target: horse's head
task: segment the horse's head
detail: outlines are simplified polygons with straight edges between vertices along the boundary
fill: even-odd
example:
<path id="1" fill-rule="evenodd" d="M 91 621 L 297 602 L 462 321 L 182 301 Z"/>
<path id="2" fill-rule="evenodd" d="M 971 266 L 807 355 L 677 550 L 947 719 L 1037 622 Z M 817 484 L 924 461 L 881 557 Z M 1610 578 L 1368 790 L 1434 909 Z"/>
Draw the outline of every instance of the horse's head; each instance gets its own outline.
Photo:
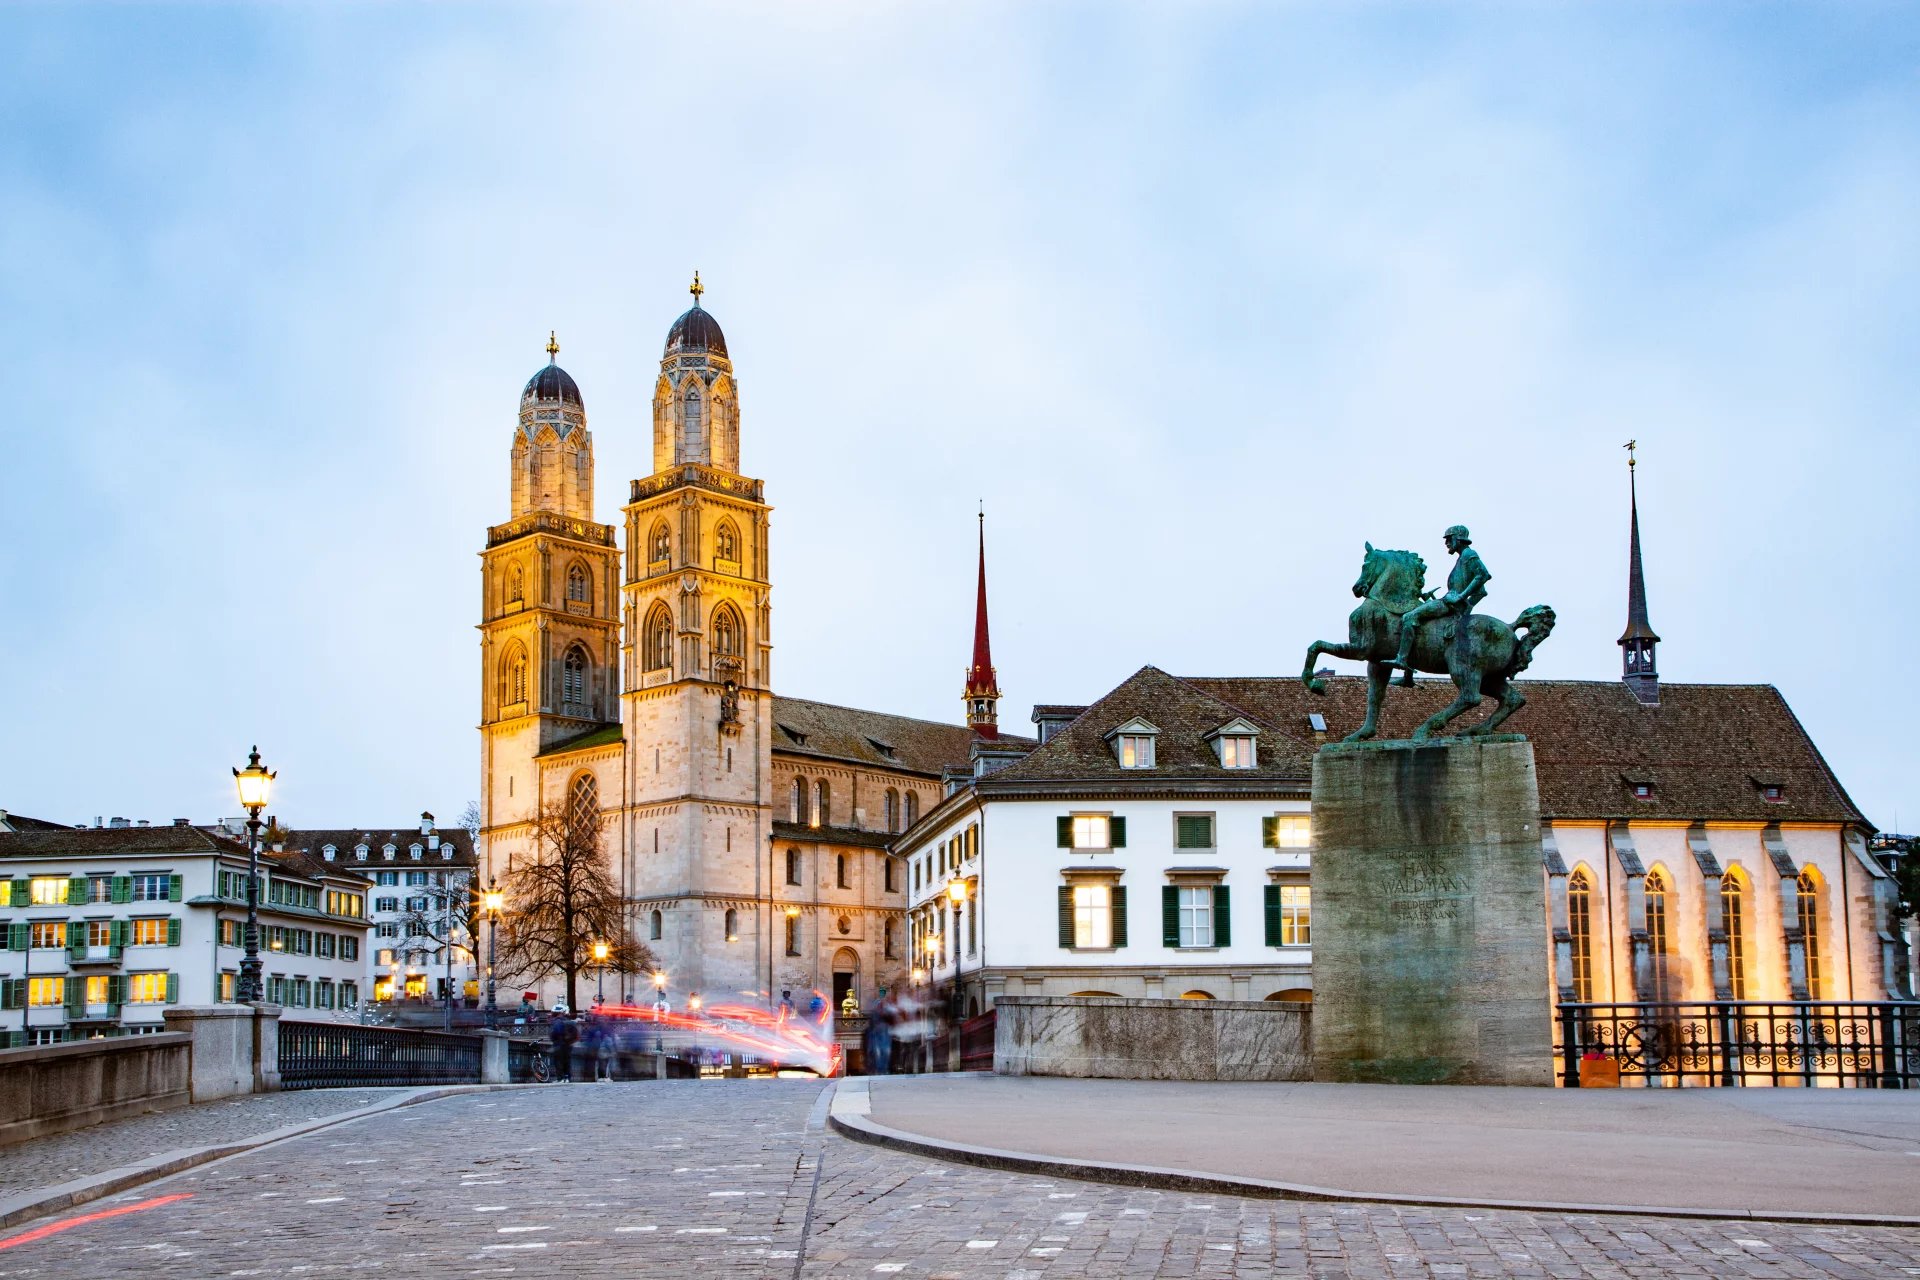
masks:
<path id="1" fill-rule="evenodd" d="M 1368 542 L 1361 573 L 1352 590 L 1357 597 L 1375 600 L 1388 605 L 1408 604 L 1419 599 L 1424 588 L 1425 562 L 1414 552 L 1377 549 Z"/>
<path id="2" fill-rule="evenodd" d="M 1359 598 L 1365 598 L 1383 566 L 1382 558 L 1369 541 L 1365 543 L 1365 551 L 1360 575 L 1352 587 L 1352 593 Z"/>

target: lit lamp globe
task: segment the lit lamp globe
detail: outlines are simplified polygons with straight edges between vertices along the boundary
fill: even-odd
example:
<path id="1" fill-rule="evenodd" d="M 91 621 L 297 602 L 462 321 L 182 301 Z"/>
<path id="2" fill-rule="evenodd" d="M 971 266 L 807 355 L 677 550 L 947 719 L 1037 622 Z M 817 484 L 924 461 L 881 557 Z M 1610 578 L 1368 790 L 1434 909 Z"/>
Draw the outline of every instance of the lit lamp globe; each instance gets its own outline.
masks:
<path id="1" fill-rule="evenodd" d="M 957 906 L 965 903 L 969 895 L 967 883 L 962 879 L 954 878 L 947 884 L 947 895 L 950 902 Z"/>
<path id="2" fill-rule="evenodd" d="M 608 958 L 610 951 L 609 945 L 604 942 L 595 942 L 592 946 L 592 955 L 596 963 L 604 964 Z"/>
<path id="3" fill-rule="evenodd" d="M 262 766 L 256 745 L 250 752 L 249 765 L 244 769 L 232 769 L 241 806 L 251 813 L 256 813 L 268 804 L 272 784 L 277 774 Z"/>
<path id="4" fill-rule="evenodd" d="M 489 885 L 483 894 L 483 903 L 485 911 L 492 916 L 496 916 L 502 911 L 504 902 L 504 894 L 489 881 Z"/>

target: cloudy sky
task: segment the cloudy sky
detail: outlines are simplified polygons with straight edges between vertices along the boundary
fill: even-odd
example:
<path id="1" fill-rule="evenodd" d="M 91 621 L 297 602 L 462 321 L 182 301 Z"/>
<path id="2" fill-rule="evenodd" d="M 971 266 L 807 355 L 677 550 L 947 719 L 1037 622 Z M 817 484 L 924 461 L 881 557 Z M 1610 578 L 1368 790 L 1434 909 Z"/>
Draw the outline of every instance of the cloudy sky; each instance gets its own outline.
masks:
<path id="1" fill-rule="evenodd" d="M 650 465 L 647 404 L 664 334 L 699 267 L 742 383 L 744 464 L 774 502 L 776 681 L 784 693 L 954 720 L 969 637 L 975 502 L 987 503 L 996 655 L 1012 723 L 1034 702 L 1088 701 L 1146 662 L 1187 674 L 1293 673 L 1309 640 L 1342 635 L 1363 539 L 1442 558 L 1439 530 L 1466 521 L 1496 575 L 1490 609 L 1553 603 L 1561 619 L 1536 675 L 1615 678 L 1626 574 L 1626 438 L 1638 438 L 1649 592 L 1667 680 L 1777 683 L 1871 818 L 1920 827 L 1915 763 L 1920 350 L 1920 16 L 1909 5 L 778 5 L 8 6 L 0 16 L 0 333 L 7 480 L 0 508 L 0 807 L 62 820 L 231 813 L 228 770 L 255 740 L 282 774 L 276 808 L 295 826 L 391 823 L 428 808 L 450 820 L 478 790 L 477 551 L 508 510 L 507 450 L 519 392 L 555 328 L 595 433 L 602 520 Z"/>

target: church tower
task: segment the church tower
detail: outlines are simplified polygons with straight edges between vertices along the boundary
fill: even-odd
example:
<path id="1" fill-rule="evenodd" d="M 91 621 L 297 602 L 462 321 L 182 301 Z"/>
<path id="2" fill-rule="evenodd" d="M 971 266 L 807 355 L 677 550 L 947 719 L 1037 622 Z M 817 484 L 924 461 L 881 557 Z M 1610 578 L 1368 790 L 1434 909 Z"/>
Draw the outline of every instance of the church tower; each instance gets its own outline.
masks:
<path id="1" fill-rule="evenodd" d="M 693 990 L 717 998 L 766 985 L 756 960 L 772 925 L 760 906 L 770 887 L 772 705 L 768 546 L 768 514 L 761 481 L 740 475 L 738 395 L 724 334 L 700 300 L 704 289 L 695 273 L 692 305 L 668 330 L 653 402 L 653 475 L 634 481 L 625 511 L 627 559 L 622 599 L 626 633 L 621 714 L 627 751 L 631 900 L 638 938 L 654 950 L 682 1001 Z"/>
<path id="2" fill-rule="evenodd" d="M 1636 442 L 1629 442 L 1630 504 L 1630 551 L 1628 617 L 1627 625 L 1618 642 L 1623 651 L 1623 679 L 1640 703 L 1651 705 L 1659 703 L 1658 680 L 1655 653 L 1659 638 L 1650 626 L 1646 599 L 1637 511 L 1636 462 L 1633 453 Z"/>
<path id="3" fill-rule="evenodd" d="M 997 675 L 991 659 L 984 552 L 984 511 L 979 515 L 979 543 L 975 629 L 972 662 L 968 670 L 963 695 L 968 726 L 981 738 L 998 738 L 997 704 L 1001 695 L 997 683 Z"/>
<path id="4" fill-rule="evenodd" d="M 571 375 L 557 365 L 558 342 L 549 336 L 549 363 L 534 374 L 522 392 L 510 453 L 510 520 L 490 528 L 482 558 L 482 820 L 490 862 L 496 834 L 513 843 L 511 830 L 534 814 L 539 802 L 534 759 L 546 748 L 617 720 L 619 653 L 617 598 L 619 585 L 615 529 L 593 522 L 593 449 L 580 390 Z"/>

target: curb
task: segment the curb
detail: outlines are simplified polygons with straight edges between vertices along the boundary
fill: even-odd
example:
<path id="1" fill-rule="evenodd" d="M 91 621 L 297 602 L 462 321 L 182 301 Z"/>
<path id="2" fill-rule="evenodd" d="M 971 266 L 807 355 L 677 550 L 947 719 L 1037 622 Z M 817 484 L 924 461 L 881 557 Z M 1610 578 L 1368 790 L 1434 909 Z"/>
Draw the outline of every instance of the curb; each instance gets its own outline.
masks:
<path id="1" fill-rule="evenodd" d="M 51 1187 L 35 1189 L 0 1200 L 0 1230 L 36 1217 L 72 1208 L 223 1158 L 380 1113 L 458 1095 L 527 1087 L 523 1085 L 455 1085 L 423 1088 L 415 1092 L 339 1114 L 297 1123 L 237 1142 L 163 1153 L 138 1163 Z"/>
<path id="2" fill-rule="evenodd" d="M 863 1080 L 849 1079 L 833 1090 L 828 1116 L 828 1125 L 847 1139 L 927 1157 L 988 1168 L 1124 1186 L 1268 1199 L 1589 1215 L 1606 1215 L 1845 1226 L 1920 1227 L 1920 1216 L 1782 1212 L 1678 1207 L 1516 1201 L 1487 1198 L 1424 1196 L 1361 1192 L 1169 1168 L 1060 1157 L 977 1146 L 897 1130 L 870 1119 L 870 1096 Z"/>

